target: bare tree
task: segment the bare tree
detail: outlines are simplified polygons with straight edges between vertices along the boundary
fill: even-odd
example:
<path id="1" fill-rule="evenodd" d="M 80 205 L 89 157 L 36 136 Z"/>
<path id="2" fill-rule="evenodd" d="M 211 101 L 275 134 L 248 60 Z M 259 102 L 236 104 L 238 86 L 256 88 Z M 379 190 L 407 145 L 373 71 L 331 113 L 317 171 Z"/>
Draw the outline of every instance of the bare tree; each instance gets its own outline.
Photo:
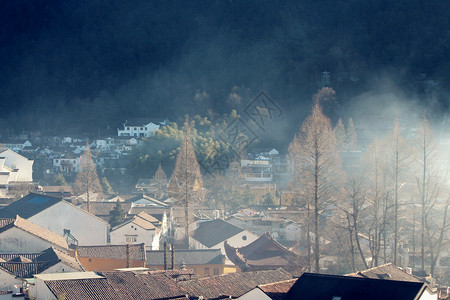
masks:
<path id="1" fill-rule="evenodd" d="M 312 208 L 314 235 L 314 268 L 315 272 L 320 272 L 320 245 L 321 231 L 318 217 L 330 208 L 330 204 L 336 201 L 336 196 L 341 189 L 341 185 L 344 178 L 342 168 L 342 163 L 336 148 L 336 139 L 329 119 L 324 115 L 320 104 L 323 99 L 329 99 L 334 97 L 334 91 L 330 88 L 323 88 L 314 95 L 314 104 L 311 115 L 304 121 L 299 132 L 294 138 L 289 148 L 290 155 L 300 190 L 302 198 L 307 202 L 307 206 Z"/>
<path id="2" fill-rule="evenodd" d="M 399 218 L 399 205 L 401 188 L 404 186 L 409 175 L 410 166 L 412 162 L 412 151 L 405 138 L 402 136 L 400 126 L 398 120 L 395 120 L 393 130 L 390 135 L 387 136 L 386 140 L 389 148 L 388 159 L 391 169 L 393 192 L 393 211 L 394 215 L 393 219 L 394 223 L 393 232 L 394 236 L 393 247 L 393 261 L 394 265 L 397 265 L 398 252 L 399 230 L 398 222 Z"/>
<path id="3" fill-rule="evenodd" d="M 186 245 L 189 245 L 189 206 L 196 202 L 204 202 L 205 192 L 203 186 L 203 181 L 199 166 L 193 146 L 188 117 L 187 116 L 184 125 L 184 132 L 183 139 L 176 161 L 175 168 L 169 183 L 168 190 L 169 196 L 174 197 L 178 203 L 183 205 L 185 209 L 185 233 Z"/>
<path id="4" fill-rule="evenodd" d="M 388 216 L 388 211 L 390 207 L 390 193 L 388 173 L 388 163 L 386 157 L 386 147 L 376 139 L 368 148 L 363 158 L 364 171 L 368 186 L 367 201 L 368 208 L 367 212 L 368 218 L 368 230 L 369 246 L 371 253 L 371 267 L 378 266 L 382 249 L 383 251 L 384 262 L 386 262 L 386 227 Z"/>
<path id="5" fill-rule="evenodd" d="M 76 179 L 73 187 L 75 195 L 85 194 L 87 203 L 87 211 L 90 212 L 90 198 L 92 194 L 96 194 L 98 197 L 102 197 L 102 187 L 99 180 L 97 173 L 95 164 L 93 160 L 89 145 L 86 142 L 86 149 L 80 159 L 80 169 Z"/>
<path id="6" fill-rule="evenodd" d="M 424 118 L 419 127 L 417 138 L 417 161 L 420 172 L 416 177 L 416 181 L 420 199 L 421 217 L 420 238 L 421 272 L 425 271 L 425 265 L 426 247 L 430 256 L 430 270 L 433 274 L 437 258 L 441 250 L 445 230 L 448 226 L 447 221 L 447 215 L 448 197 L 442 210 L 439 206 L 443 205 L 438 201 L 443 198 L 445 190 L 446 176 L 440 176 L 440 171 L 438 163 L 439 155 L 439 149 L 434 139 L 428 120 Z M 442 224 L 438 223 L 442 217 Z M 443 213 L 439 218 L 439 212 Z"/>

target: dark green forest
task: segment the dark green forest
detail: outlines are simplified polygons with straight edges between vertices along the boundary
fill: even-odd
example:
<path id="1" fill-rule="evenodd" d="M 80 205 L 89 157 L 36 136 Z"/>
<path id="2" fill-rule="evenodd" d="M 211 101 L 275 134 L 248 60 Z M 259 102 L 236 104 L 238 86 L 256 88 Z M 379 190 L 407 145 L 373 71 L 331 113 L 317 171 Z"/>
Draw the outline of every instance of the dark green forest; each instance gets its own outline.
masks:
<path id="1" fill-rule="evenodd" d="M 68 132 L 111 133 L 129 117 L 163 117 L 176 121 L 186 113 L 213 116 L 226 113 L 250 100 L 260 91 L 265 91 L 283 107 L 288 121 L 297 125 L 310 109 L 312 95 L 318 88 L 322 71 L 332 72 L 331 84 L 337 93 L 339 105 L 330 113 L 345 114 L 353 98 L 387 84 L 402 92 L 403 97 L 412 98 L 438 115 L 448 108 L 450 29 L 450 7 L 446 1 L 416 1 L 357 0 L 337 1 L 324 0 L 282 1 L 139 1 L 96 0 L 86 1 L 19 0 L 1 1 L 0 18 L 0 97 L 2 112 L 0 121 L 17 130 L 41 130 L 48 133 Z M 434 93 L 427 88 L 426 81 L 434 83 Z"/>

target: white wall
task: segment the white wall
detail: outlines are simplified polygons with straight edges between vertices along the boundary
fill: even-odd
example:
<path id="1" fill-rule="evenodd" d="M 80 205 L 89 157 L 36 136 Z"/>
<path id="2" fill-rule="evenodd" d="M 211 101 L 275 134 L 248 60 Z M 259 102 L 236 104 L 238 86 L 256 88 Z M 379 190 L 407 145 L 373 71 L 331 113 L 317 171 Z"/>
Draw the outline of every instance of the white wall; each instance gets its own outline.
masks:
<path id="1" fill-rule="evenodd" d="M 73 268 L 61 262 L 58 262 L 58 263 L 54 265 L 40 273 L 41 274 L 62 273 L 73 272 L 79 272 L 79 270 Z"/>
<path id="2" fill-rule="evenodd" d="M 16 227 L 13 227 L 1 233 L 0 234 L 0 253 L 37 253 L 42 251 L 52 246 L 53 246 L 61 250 L 65 250 L 49 242 L 33 235 L 22 230 Z"/>
<path id="3" fill-rule="evenodd" d="M 33 297 L 38 300 L 42 299 L 43 300 L 50 300 L 57 299 L 47 286 L 44 281 L 40 279 L 35 277 L 35 284 L 30 286 L 29 291 L 32 297 Z"/>
<path id="4" fill-rule="evenodd" d="M 236 299 L 243 300 L 263 300 L 267 299 L 267 300 L 271 299 L 271 298 L 258 288 L 256 287 L 240 297 L 239 297 Z"/>
<path id="5" fill-rule="evenodd" d="M 30 160 L 18 154 L 11 150 L 7 150 L 0 154 L 1 156 L 6 158 L 5 165 L 13 169 L 19 169 L 17 176 L 17 181 L 33 182 L 32 176 L 32 172 L 33 160 Z"/>
<path id="6" fill-rule="evenodd" d="M 1 270 L 0 271 L 0 290 L 3 291 L 13 290 L 14 289 L 14 285 L 17 285 L 22 286 L 22 280 L 20 279 L 16 279 L 15 276 L 5 271 Z M 11 299 L 11 295 L 9 295 L 10 297 Z"/>
<path id="7" fill-rule="evenodd" d="M 38 225 L 58 234 L 63 235 L 65 229 L 69 229 L 72 235 L 77 239 L 80 246 L 101 245 L 106 245 L 107 241 L 107 237 L 108 223 L 105 221 L 75 206 L 64 201 L 58 203 L 29 218 L 30 221 Z"/>
<path id="8" fill-rule="evenodd" d="M 118 228 L 110 233 L 110 243 L 113 245 L 121 245 L 129 243 L 130 244 L 138 244 L 145 243 L 145 245 L 148 250 L 157 250 L 155 249 L 148 249 L 152 247 L 154 240 L 155 234 L 155 230 L 146 230 L 132 222 L 124 225 Z M 134 242 L 126 242 L 126 235 L 131 236 L 136 236 L 137 240 Z"/>

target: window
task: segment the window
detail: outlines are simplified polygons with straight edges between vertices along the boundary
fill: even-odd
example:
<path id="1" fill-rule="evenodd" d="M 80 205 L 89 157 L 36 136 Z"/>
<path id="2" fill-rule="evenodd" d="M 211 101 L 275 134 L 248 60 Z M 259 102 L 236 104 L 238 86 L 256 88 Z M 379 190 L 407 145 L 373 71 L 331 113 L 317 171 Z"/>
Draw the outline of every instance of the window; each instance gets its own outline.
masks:
<path id="1" fill-rule="evenodd" d="M 242 238 L 242 240 L 246 241 L 247 240 L 247 236 L 245 235 L 243 235 Z"/>
<path id="2" fill-rule="evenodd" d="M 219 268 L 214 268 L 214 275 L 219 275 Z"/>
<path id="3" fill-rule="evenodd" d="M 137 235 L 126 235 L 126 242 L 128 243 L 133 242 L 137 242 Z"/>

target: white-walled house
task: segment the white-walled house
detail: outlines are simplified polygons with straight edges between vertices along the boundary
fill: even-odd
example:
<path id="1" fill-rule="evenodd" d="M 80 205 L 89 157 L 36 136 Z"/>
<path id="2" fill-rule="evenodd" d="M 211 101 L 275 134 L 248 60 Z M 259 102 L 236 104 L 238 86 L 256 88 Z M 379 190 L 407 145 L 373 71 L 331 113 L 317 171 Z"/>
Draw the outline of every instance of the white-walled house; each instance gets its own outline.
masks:
<path id="1" fill-rule="evenodd" d="M 200 222 L 199 221 L 197 229 L 194 230 L 191 237 L 189 237 L 189 242 L 191 248 L 198 249 L 220 249 L 222 254 L 226 255 L 224 247 L 224 243 L 226 240 L 228 244 L 236 248 L 245 246 L 258 239 L 258 236 L 248 231 L 235 226 L 220 219 L 216 219 L 216 220 Z"/>
<path id="2" fill-rule="evenodd" d="M 33 182 L 33 169 L 32 169 L 34 161 L 23 156 L 9 149 L 0 152 L 0 184 L 7 184 L 10 182 Z"/>
<path id="3" fill-rule="evenodd" d="M 160 126 L 167 124 L 169 122 L 166 120 L 162 120 L 140 119 L 131 119 L 126 121 L 123 125 L 123 129 L 118 129 L 118 136 L 127 136 L 144 137 L 148 137 L 152 135 L 156 130 L 160 129 Z"/>
<path id="4" fill-rule="evenodd" d="M 79 167 L 80 157 L 70 153 L 68 153 L 62 155 L 58 157 L 53 158 L 53 168 L 64 173 L 80 172 L 79 171 Z"/>
<path id="5" fill-rule="evenodd" d="M 62 273 L 84 271 L 84 270 L 79 262 L 76 258 L 57 250 L 53 246 L 41 252 L 35 253 L 14 253 L 0 254 L 0 290 L 14 290 L 16 286 L 22 286 L 22 282 L 24 278 L 33 278 L 34 275 L 39 274 L 45 274 Z"/>
<path id="6" fill-rule="evenodd" d="M 0 210 L 0 218 L 11 218 L 19 215 L 28 220 L 40 226 L 60 235 L 64 235 L 65 231 L 69 231 L 71 235 L 77 239 L 78 245 L 104 245 L 107 243 L 108 223 L 92 214 L 66 201 L 59 197 L 54 197 L 35 193 L 31 193 L 26 196 L 14 202 Z"/>
<path id="7" fill-rule="evenodd" d="M 43 251 L 50 247 L 54 247 L 58 250 L 63 251 L 68 251 L 68 245 L 64 237 L 48 230 L 36 224 L 18 216 L 14 218 L 0 218 L 0 253 L 12 253 L 16 252 L 27 253 L 34 253 Z"/>
<path id="8" fill-rule="evenodd" d="M 141 212 L 132 218 L 113 228 L 110 233 L 110 241 L 112 245 L 133 244 L 139 244 L 144 243 L 146 250 L 159 250 L 159 243 L 161 234 L 160 221 L 144 212 Z"/>

